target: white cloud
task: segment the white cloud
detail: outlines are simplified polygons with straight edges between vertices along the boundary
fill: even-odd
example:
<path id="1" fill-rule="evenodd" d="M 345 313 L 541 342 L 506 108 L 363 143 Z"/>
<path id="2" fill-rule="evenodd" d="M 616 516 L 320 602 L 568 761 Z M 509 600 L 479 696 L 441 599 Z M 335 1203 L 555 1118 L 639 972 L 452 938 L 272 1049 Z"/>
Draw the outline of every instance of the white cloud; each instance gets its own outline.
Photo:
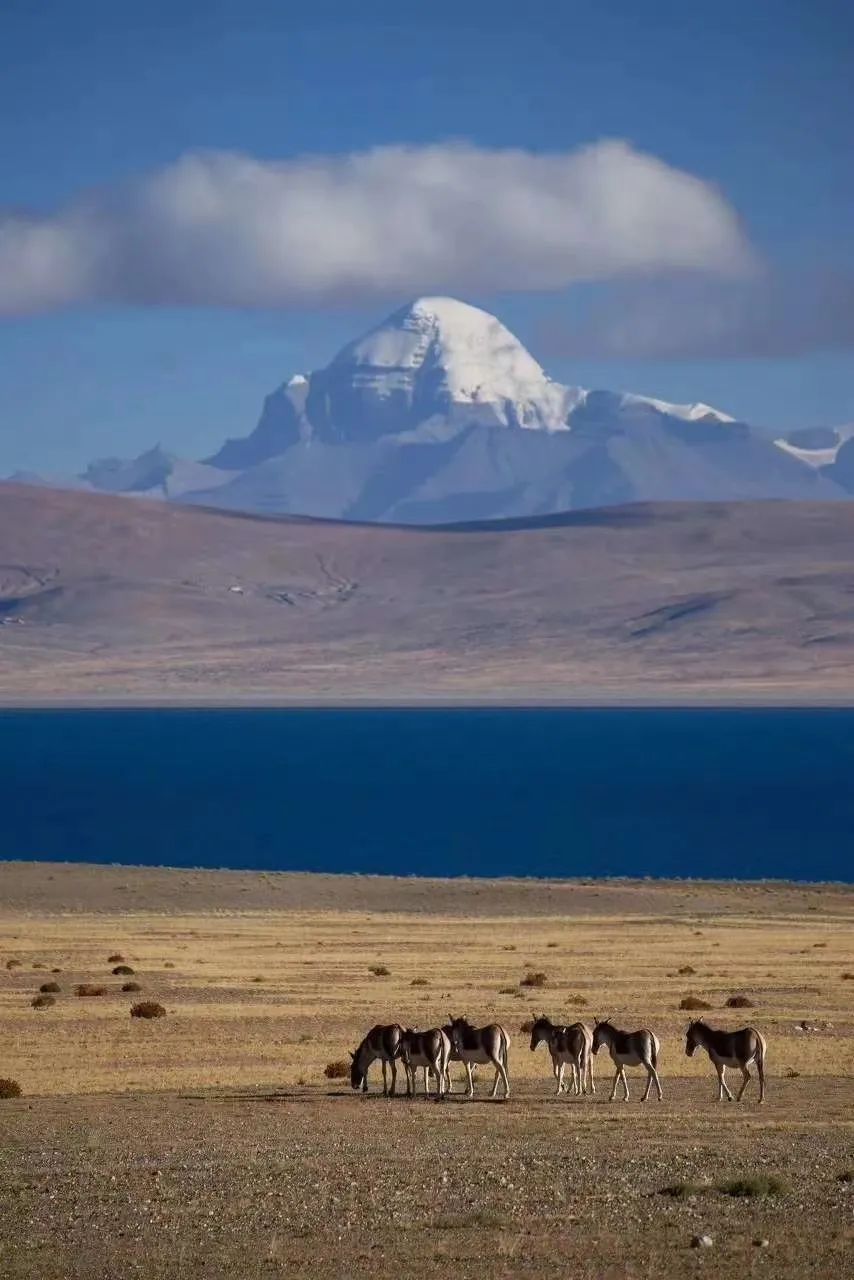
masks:
<path id="1" fill-rule="evenodd" d="M 605 141 L 570 153 L 541 155 L 517 150 L 487 150 L 461 144 L 381 148 L 351 155 L 270 162 L 232 153 L 192 153 L 123 187 L 89 193 L 47 217 L 0 211 L 0 313 L 14 314 L 89 303 L 249 306 L 306 305 L 435 291 L 558 289 L 578 281 L 687 270 L 736 275 L 750 268 L 753 258 L 736 214 L 714 186 L 617 141 Z"/>
<path id="2" fill-rule="evenodd" d="M 803 267 L 797 269 L 756 271 L 746 280 L 704 281 L 701 287 L 685 278 L 619 285 L 604 290 L 581 317 L 553 317 L 543 325 L 542 340 L 548 354 L 576 358 L 662 359 L 731 358 L 790 358 L 825 351 L 854 351 L 854 274 L 849 268 Z"/>

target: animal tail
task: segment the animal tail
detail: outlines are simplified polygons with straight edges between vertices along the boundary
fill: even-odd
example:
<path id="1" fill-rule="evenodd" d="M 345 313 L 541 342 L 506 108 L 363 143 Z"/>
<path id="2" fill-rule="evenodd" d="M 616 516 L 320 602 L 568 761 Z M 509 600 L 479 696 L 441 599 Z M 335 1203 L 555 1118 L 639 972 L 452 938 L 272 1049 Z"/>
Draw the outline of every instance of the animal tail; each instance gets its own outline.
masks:
<path id="1" fill-rule="evenodd" d="M 502 1036 L 501 1039 L 501 1052 L 502 1064 L 506 1072 L 508 1068 L 509 1046 L 510 1038 L 505 1029 L 501 1027 Z"/>
<path id="2" fill-rule="evenodd" d="M 767 1043 L 763 1034 L 754 1028 L 757 1040 L 757 1047 L 756 1060 L 758 1069 L 764 1071 L 766 1054 L 767 1054 Z"/>
<path id="3" fill-rule="evenodd" d="M 653 1068 L 657 1071 L 658 1067 L 658 1062 L 660 1051 L 660 1042 L 657 1036 L 653 1032 L 651 1035 L 651 1060 Z"/>

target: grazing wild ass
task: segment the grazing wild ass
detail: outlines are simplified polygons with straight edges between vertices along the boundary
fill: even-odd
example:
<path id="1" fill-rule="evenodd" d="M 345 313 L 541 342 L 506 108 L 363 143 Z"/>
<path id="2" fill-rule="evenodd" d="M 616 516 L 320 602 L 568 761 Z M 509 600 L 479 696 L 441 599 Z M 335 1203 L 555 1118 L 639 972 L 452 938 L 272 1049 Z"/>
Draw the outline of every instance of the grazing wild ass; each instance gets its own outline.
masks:
<path id="1" fill-rule="evenodd" d="M 414 1096 L 416 1089 L 416 1071 L 421 1066 L 424 1072 L 424 1094 L 428 1096 L 428 1071 L 436 1077 L 436 1097 L 444 1097 L 448 1078 L 448 1065 L 451 1049 L 451 1043 L 448 1035 L 443 1028 L 435 1028 L 424 1031 L 406 1029 L 402 1032 L 401 1043 L 401 1054 L 407 1074 L 407 1096 Z"/>
<path id="2" fill-rule="evenodd" d="M 378 1024 L 372 1028 L 351 1055 L 351 1087 L 368 1093 L 367 1073 L 370 1066 L 377 1058 L 381 1059 L 383 1076 L 383 1095 L 388 1097 L 387 1064 L 391 1067 L 391 1096 L 395 1094 L 397 1073 L 396 1060 L 400 1055 L 403 1030 L 398 1024 L 382 1025 Z"/>
<path id="3" fill-rule="evenodd" d="M 717 1072 L 719 1085 L 718 1101 L 723 1101 L 724 1093 L 730 1101 L 735 1100 L 725 1081 L 726 1067 L 738 1067 L 742 1070 L 743 1080 L 735 1101 L 740 1101 L 751 1078 L 749 1067 L 755 1061 L 759 1080 L 760 1104 L 765 1100 L 765 1061 L 767 1046 L 765 1039 L 754 1027 L 748 1027 L 732 1032 L 710 1028 L 704 1021 L 698 1020 L 691 1023 L 686 1034 L 686 1054 L 691 1058 L 698 1047 L 705 1049 Z"/>
<path id="4" fill-rule="evenodd" d="M 542 1015 L 533 1023 L 530 1048 L 534 1052 L 542 1041 L 546 1043 L 551 1057 L 553 1073 L 557 1082 L 557 1094 L 561 1093 L 564 1087 L 564 1070 L 568 1062 L 571 1069 L 572 1082 L 571 1089 L 574 1094 L 595 1093 L 592 1072 L 592 1048 L 593 1032 L 581 1022 L 568 1026 L 554 1025 L 548 1017 Z"/>
<path id="5" fill-rule="evenodd" d="M 451 1030 L 450 1037 L 453 1048 L 465 1066 L 467 1077 L 467 1096 L 473 1098 L 474 1092 L 472 1073 L 472 1064 L 491 1063 L 496 1071 L 491 1097 L 496 1098 L 500 1079 L 503 1085 L 505 1099 L 509 1097 L 510 1090 L 508 1071 L 509 1037 L 505 1029 L 498 1024 L 491 1024 L 478 1028 L 474 1027 L 464 1018 L 452 1018 L 449 1023 Z"/>
<path id="6" fill-rule="evenodd" d="M 652 1031 L 645 1029 L 629 1032 L 618 1030 L 607 1019 L 596 1023 L 593 1035 L 592 1052 L 597 1054 L 602 1045 L 606 1045 L 616 1069 L 610 1100 L 615 1100 L 618 1082 L 622 1080 L 625 1102 L 629 1101 L 629 1091 L 625 1070 L 626 1066 L 644 1065 L 649 1079 L 642 1100 L 647 1101 L 653 1082 L 656 1086 L 658 1099 L 662 1099 L 662 1091 L 657 1069 L 660 1044 L 658 1038 Z"/>

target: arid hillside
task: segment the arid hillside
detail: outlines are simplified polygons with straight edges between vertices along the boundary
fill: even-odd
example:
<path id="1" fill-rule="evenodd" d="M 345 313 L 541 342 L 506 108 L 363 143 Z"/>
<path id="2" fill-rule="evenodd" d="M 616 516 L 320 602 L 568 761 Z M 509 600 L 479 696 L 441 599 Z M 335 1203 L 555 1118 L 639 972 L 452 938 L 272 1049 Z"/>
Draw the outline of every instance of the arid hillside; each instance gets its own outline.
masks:
<path id="1" fill-rule="evenodd" d="M 849 696 L 854 684 L 854 504 L 749 503 L 635 506 L 519 523 L 425 530 L 247 517 L 138 500 L 1 485 L 0 495 L 0 698 L 12 699 L 391 700 L 551 700 L 729 698 L 835 699 Z"/>

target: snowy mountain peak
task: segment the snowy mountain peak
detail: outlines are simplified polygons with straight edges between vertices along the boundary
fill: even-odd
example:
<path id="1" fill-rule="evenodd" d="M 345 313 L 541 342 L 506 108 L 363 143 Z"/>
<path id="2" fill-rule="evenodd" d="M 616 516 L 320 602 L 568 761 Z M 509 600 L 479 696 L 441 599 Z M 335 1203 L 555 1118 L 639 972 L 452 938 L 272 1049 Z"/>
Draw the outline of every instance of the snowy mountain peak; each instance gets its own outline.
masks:
<path id="1" fill-rule="evenodd" d="M 345 385 L 361 399 L 371 401 L 381 423 L 384 408 L 393 405 L 396 430 L 409 429 L 434 416 L 454 412 L 497 425 L 552 430 L 565 429 L 567 414 L 580 395 L 552 381 L 516 337 L 494 315 L 450 297 L 422 297 L 398 310 L 365 335 L 344 347 L 325 372 L 327 383 L 342 391 Z"/>
<path id="2" fill-rule="evenodd" d="M 674 404 L 645 395 L 565 386 L 553 381 L 519 341 L 494 315 L 453 298 L 426 296 L 409 303 L 344 348 L 326 367 L 289 378 L 267 396 L 258 425 L 248 436 L 230 439 L 206 462 L 184 462 L 158 447 L 131 461 L 105 459 L 69 481 L 71 485 L 249 511 L 422 524 L 539 517 L 556 512 L 638 501 L 776 498 L 844 498 L 854 486 L 854 430 L 794 432 L 777 442 L 703 403 Z"/>

